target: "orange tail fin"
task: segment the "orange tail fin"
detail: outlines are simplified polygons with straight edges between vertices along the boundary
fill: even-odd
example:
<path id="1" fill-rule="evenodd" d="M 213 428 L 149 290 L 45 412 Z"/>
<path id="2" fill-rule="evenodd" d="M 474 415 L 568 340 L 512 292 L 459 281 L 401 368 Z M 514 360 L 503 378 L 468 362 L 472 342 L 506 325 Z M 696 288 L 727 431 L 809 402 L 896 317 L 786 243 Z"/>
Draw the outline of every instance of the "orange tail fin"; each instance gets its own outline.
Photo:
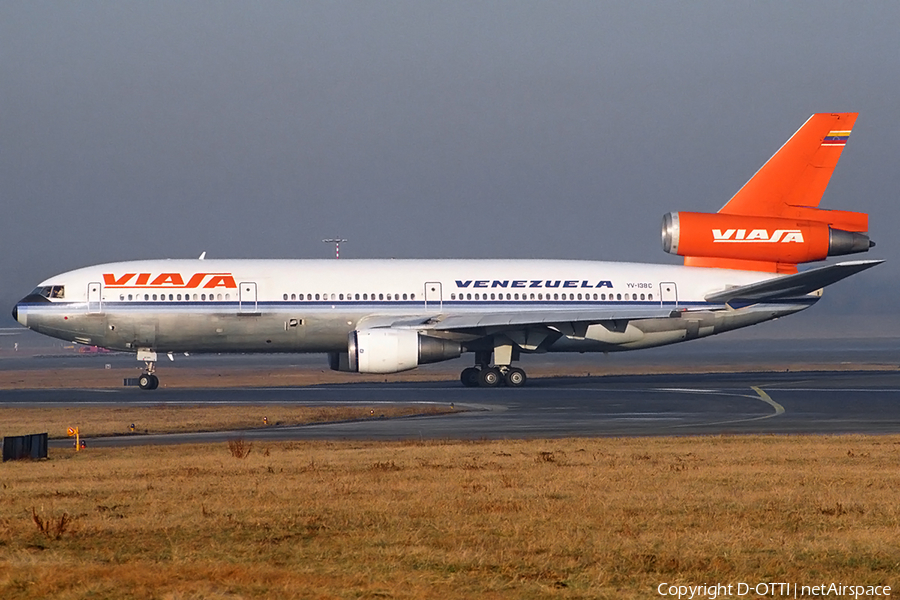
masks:
<path id="1" fill-rule="evenodd" d="M 811 116 L 803 125 L 717 213 L 724 215 L 785 219 L 783 227 L 794 230 L 812 222 L 832 229 L 860 233 L 868 231 L 868 214 L 817 209 L 857 117 L 858 113 L 819 113 Z M 785 253 L 784 260 L 768 257 L 754 256 L 748 244 L 746 256 L 685 256 L 685 265 L 788 273 L 797 272 L 794 254 Z M 811 260 L 821 260 L 824 256 Z"/>
<path id="2" fill-rule="evenodd" d="M 718 212 L 726 214 L 764 216 L 795 216 L 791 209 L 797 207 L 817 208 L 827 186 L 857 117 L 858 113 L 819 113 L 811 116 L 803 125 Z"/>

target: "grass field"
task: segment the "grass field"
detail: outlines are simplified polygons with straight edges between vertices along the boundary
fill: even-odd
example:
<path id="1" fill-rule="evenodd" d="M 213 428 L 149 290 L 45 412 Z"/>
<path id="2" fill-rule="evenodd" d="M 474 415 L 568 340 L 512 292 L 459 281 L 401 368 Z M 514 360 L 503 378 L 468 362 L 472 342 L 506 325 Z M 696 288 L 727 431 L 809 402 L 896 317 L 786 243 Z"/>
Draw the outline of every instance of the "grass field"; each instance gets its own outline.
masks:
<path id="1" fill-rule="evenodd" d="M 225 444 L 51 452 L 50 461 L 3 463 L 0 491 L 0 596 L 4 598 L 174 598 L 651 598 L 660 583 L 831 582 L 859 585 L 900 585 L 900 436 L 732 437 L 397 443 L 321 442 L 255 444 L 242 459 Z"/>
<path id="2" fill-rule="evenodd" d="M 451 405 L 424 405 L 381 404 L 370 406 L 309 406 L 287 405 L 249 405 L 229 404 L 212 407 L 161 403 L 149 406 L 127 404 L 101 407 L 76 404 L 64 408 L 54 407 L 27 406 L 12 408 L 0 408 L 0 436 L 13 436 L 47 432 L 50 438 L 66 438 L 68 427 L 78 427 L 82 437 L 153 434 L 189 432 L 235 430 L 353 420 L 392 418 L 415 415 L 432 415 L 455 412 Z"/>

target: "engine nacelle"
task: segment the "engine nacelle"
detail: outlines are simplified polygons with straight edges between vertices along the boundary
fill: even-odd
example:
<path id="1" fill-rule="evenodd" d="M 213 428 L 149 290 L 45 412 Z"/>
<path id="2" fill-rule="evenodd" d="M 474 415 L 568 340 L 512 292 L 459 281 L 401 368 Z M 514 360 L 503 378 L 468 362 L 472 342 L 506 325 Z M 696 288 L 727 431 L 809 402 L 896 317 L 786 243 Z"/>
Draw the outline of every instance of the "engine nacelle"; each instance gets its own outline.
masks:
<path id="1" fill-rule="evenodd" d="M 822 260 L 828 257 L 868 251 L 873 244 L 867 234 L 836 229 L 823 222 L 785 218 L 683 212 L 667 213 L 662 220 L 662 245 L 666 252 L 683 256 L 763 261 L 778 263 L 796 264 Z"/>
<path id="2" fill-rule="evenodd" d="M 413 369 L 420 365 L 454 359 L 461 355 L 462 349 L 458 342 L 422 335 L 412 330 L 400 330 L 385 328 L 375 328 L 352 331 L 349 335 L 347 353 L 333 353 L 329 355 L 330 366 L 334 370 L 367 373 L 394 373 Z"/>

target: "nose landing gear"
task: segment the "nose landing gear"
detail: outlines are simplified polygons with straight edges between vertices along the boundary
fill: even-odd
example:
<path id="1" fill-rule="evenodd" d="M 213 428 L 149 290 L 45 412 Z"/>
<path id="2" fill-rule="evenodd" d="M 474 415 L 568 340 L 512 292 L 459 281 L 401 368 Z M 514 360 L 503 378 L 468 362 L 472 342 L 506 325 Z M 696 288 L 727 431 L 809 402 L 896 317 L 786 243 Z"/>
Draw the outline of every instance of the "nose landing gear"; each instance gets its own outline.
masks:
<path id="1" fill-rule="evenodd" d="M 156 390 L 159 384 L 159 379 L 154 373 L 157 356 L 155 351 L 144 349 L 139 349 L 137 353 L 137 359 L 146 363 L 145 371 L 138 379 L 138 386 L 143 390 Z"/>
<path id="2" fill-rule="evenodd" d="M 141 389 L 148 390 L 152 390 L 157 388 L 159 384 L 158 377 L 151 373 L 143 373 L 138 379 L 138 385 Z"/>

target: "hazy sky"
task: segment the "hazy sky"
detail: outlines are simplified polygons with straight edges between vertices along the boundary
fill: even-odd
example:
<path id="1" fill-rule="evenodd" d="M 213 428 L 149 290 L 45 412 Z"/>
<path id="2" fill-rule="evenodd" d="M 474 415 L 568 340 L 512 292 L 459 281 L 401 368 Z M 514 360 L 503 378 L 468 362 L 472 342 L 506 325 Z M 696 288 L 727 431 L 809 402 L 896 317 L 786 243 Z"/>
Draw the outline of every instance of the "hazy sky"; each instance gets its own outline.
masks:
<path id="1" fill-rule="evenodd" d="M 900 278 L 897 193 L 900 188 L 900 2 L 372 2 L 8 2 L 0 3 L 0 315 L 9 326 L 11 305 L 43 278 L 81 266 L 124 259 L 177 257 L 328 257 L 333 251 L 321 238 L 345 236 L 344 257 L 532 257 L 681 262 L 660 249 L 661 215 L 672 210 L 716 211 L 814 111 L 859 111 L 859 118 L 821 206 L 869 212 L 875 256 L 890 262 L 833 288 L 816 310 L 879 311 Z"/>

